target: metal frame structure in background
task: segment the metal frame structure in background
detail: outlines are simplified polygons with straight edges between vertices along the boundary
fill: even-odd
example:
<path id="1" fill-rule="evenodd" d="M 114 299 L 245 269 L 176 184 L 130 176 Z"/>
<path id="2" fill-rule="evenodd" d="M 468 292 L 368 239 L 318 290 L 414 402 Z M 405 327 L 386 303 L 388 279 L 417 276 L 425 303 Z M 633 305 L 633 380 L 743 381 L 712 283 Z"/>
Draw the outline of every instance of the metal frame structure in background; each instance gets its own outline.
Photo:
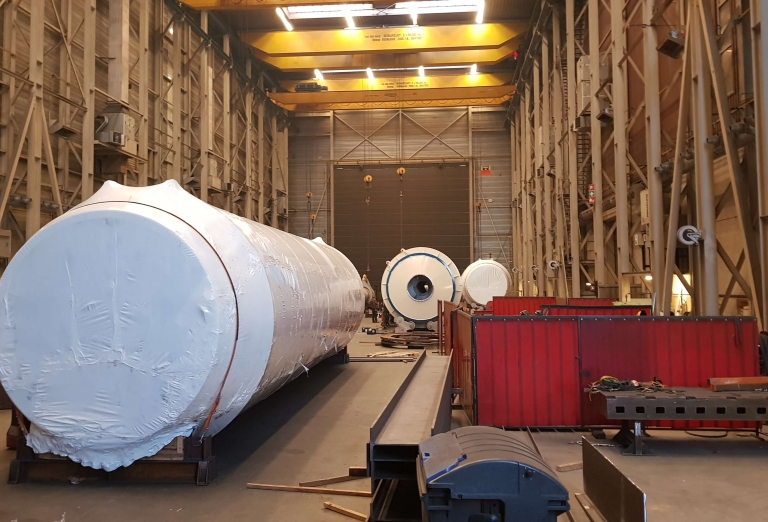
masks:
<path id="1" fill-rule="evenodd" d="M 674 299 L 680 309 L 682 299 L 673 293 L 673 281 L 693 304 L 691 312 L 698 315 L 755 315 L 764 326 L 768 307 L 765 285 L 768 262 L 768 182 L 766 174 L 765 82 L 759 8 L 768 9 L 765 1 L 725 0 L 714 5 L 702 0 L 675 2 L 656 0 L 566 0 L 560 3 L 542 1 L 534 11 L 525 53 L 521 54 L 515 75 L 517 91 L 509 106 L 512 158 L 513 221 L 516 231 L 513 250 L 515 279 L 523 295 L 578 296 L 596 290 L 600 296 L 625 301 L 640 297 L 655 297 L 655 313 L 670 314 Z M 684 245 L 676 238 L 680 226 L 696 227 L 700 236 L 698 244 Z M 584 67 L 588 58 L 588 86 L 577 82 L 576 67 Z M 681 253 L 690 258 L 690 267 L 679 266 Z M 589 93 L 585 104 L 576 99 L 580 96 Z"/>
<path id="2" fill-rule="evenodd" d="M 3 27 L 0 103 L 1 228 L 13 234 L 13 252 L 49 220 L 88 198 L 106 180 L 115 180 L 127 185 L 144 186 L 174 179 L 203 200 L 247 218 L 287 229 L 288 121 L 283 111 L 268 101 L 264 88 L 265 77 L 245 47 L 207 12 L 197 13 L 166 0 L 85 0 L 9 0 L 0 3 Z M 138 155 L 94 140 L 95 120 L 110 103 L 136 118 Z M 208 30 L 216 22 L 216 31 Z"/>

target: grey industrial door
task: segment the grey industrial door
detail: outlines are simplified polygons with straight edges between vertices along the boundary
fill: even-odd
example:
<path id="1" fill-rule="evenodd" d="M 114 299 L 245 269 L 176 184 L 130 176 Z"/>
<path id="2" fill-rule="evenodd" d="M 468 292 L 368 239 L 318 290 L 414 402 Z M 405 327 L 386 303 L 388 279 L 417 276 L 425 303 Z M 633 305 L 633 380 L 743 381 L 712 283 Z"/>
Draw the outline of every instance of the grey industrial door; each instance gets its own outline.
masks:
<path id="1" fill-rule="evenodd" d="M 401 179 L 397 173 L 398 165 L 335 166 L 333 198 L 335 246 L 351 260 L 361 274 L 367 274 L 378 294 L 382 275 L 387 261 L 397 255 L 401 248 L 430 247 L 441 251 L 450 257 L 463 272 L 470 261 L 470 216 L 469 169 L 467 163 L 401 165 L 407 170 Z M 364 179 L 368 174 L 373 178 L 367 187 Z"/>

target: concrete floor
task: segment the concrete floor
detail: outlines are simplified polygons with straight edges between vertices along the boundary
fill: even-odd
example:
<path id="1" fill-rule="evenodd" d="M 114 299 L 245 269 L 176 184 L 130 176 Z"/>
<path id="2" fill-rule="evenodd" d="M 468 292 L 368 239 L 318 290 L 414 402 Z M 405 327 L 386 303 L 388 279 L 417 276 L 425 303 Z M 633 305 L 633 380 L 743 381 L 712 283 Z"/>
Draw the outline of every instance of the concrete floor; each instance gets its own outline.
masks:
<path id="1" fill-rule="evenodd" d="M 634 457 L 621 455 L 622 448 L 597 448 L 647 495 L 648 520 L 655 522 L 733 522 L 768 520 L 768 497 L 765 493 L 768 476 L 768 439 L 760 440 L 752 434 L 731 431 L 725 438 L 707 439 L 691 435 L 681 431 L 651 430 L 646 445 L 654 452 L 653 456 Z M 607 440 L 596 441 L 589 433 L 547 432 L 533 434 L 539 449 L 551 467 L 581 460 L 581 446 L 569 443 L 581 440 L 582 435 L 592 442 L 609 443 L 615 431 L 606 430 Z M 572 491 L 583 491 L 582 471 L 557 473 L 561 481 Z M 694 432 L 703 435 L 717 435 L 725 432 Z M 571 499 L 572 506 L 578 501 Z"/>
<path id="2" fill-rule="evenodd" d="M 203 521 L 207 522 L 253 520 L 261 522 L 315 521 L 342 522 L 349 519 L 323 509 L 323 501 L 330 501 L 367 514 L 369 498 L 252 490 L 245 489 L 246 482 L 287 484 L 345 474 L 349 466 L 365 466 L 365 448 L 370 426 L 408 372 L 412 364 L 387 362 L 320 365 L 236 419 L 213 443 L 219 466 L 219 477 L 209 486 L 110 485 L 88 482 L 73 484 L 5 484 L 12 451 L 0 449 L 0 522 Z M 700 439 L 681 432 L 652 431 L 651 445 L 656 457 L 623 457 L 618 448 L 599 448 L 648 495 L 649 520 L 653 522 L 722 522 L 768 520 L 768 497 L 765 493 L 768 471 L 768 442 L 734 433 L 723 439 Z M 581 460 L 581 447 L 568 442 L 578 441 L 583 433 L 563 432 L 534 433 L 537 444 L 550 466 Z M 350 354 L 359 356 L 382 349 L 373 345 L 377 337 L 358 334 L 350 347 Z M 582 491 L 581 471 L 559 473 L 561 480 L 573 491 Z M 349 489 L 370 489 L 369 480 L 362 479 L 337 485 Z M 8 411 L 0 411 L 0 434 L 4 434 L 11 419 Z"/>

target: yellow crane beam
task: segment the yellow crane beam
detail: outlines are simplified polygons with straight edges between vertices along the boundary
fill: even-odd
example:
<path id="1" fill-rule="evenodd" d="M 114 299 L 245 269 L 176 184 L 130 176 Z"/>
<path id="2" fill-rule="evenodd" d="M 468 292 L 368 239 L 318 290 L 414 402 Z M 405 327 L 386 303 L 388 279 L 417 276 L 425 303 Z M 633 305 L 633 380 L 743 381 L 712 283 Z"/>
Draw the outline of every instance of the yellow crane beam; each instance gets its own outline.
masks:
<path id="1" fill-rule="evenodd" d="M 288 1 L 284 0 L 181 0 L 182 3 L 195 9 L 204 10 L 242 10 L 265 9 L 263 8 L 273 9 L 279 7 L 306 6 L 319 5 L 342 5 L 350 3 L 349 0 L 292 0 Z"/>
<path id="2" fill-rule="evenodd" d="M 318 69 L 323 71 L 330 70 L 404 68 L 413 68 L 421 66 L 450 66 L 475 64 L 479 66 L 495 64 L 511 56 L 520 43 L 517 38 L 496 49 L 452 51 L 419 52 L 403 54 L 380 54 L 354 55 L 344 54 L 325 56 L 295 56 L 281 57 L 273 56 L 254 50 L 254 56 L 265 63 L 280 70 L 288 72 L 311 71 Z"/>
<path id="3" fill-rule="evenodd" d="M 500 105 L 509 100 L 515 90 L 515 86 L 505 85 L 506 86 L 423 89 L 403 89 L 395 91 L 371 91 L 296 93 L 269 93 L 270 99 L 279 106 L 289 111 L 304 112 L 335 110 L 388 108 L 450 107 L 463 106 L 483 106 Z"/>
<path id="4" fill-rule="evenodd" d="M 253 32 L 240 33 L 241 40 L 262 52 L 272 56 L 312 56 L 346 54 L 399 53 L 495 49 L 524 33 L 528 24 L 524 21 L 503 23 L 469 24 L 442 26 L 420 26 L 388 28 L 322 30 L 300 31 Z"/>
<path id="5" fill-rule="evenodd" d="M 377 77 L 371 80 L 367 78 L 345 79 L 333 79 L 298 81 L 281 81 L 280 86 L 289 92 L 293 92 L 297 84 L 311 82 L 327 87 L 329 92 L 350 91 L 358 91 L 416 89 L 460 88 L 501 86 L 511 82 L 512 74 L 460 74 L 455 75 L 392 77 Z"/>

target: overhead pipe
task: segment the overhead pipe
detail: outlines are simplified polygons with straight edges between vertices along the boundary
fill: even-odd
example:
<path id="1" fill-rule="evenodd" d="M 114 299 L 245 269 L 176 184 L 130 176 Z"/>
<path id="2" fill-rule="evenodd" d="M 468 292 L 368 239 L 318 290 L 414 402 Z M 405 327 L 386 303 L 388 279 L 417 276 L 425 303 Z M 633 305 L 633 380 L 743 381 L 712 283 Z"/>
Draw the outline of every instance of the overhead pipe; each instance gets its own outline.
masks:
<path id="1" fill-rule="evenodd" d="M 363 318 L 363 287 L 356 269 L 346 257 L 320 240 L 310 241 L 214 208 L 191 195 L 173 180 L 156 186 L 137 188 L 107 182 L 97 193 L 32 236 L 11 261 L 0 281 L 0 382 L 16 406 L 32 424 L 26 443 L 37 453 L 54 453 L 91 467 L 109 471 L 154 454 L 179 436 L 214 436 L 244 410 L 346 346 Z"/>

